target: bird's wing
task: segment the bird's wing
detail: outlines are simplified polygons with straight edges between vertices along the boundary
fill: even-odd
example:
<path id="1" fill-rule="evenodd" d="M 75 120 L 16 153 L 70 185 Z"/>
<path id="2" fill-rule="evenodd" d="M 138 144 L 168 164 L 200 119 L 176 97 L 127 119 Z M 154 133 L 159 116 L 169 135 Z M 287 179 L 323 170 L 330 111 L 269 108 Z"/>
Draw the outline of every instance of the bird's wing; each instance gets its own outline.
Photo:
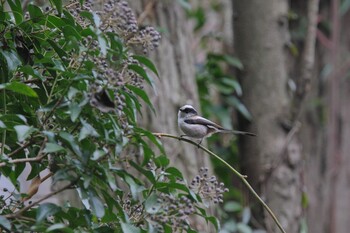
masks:
<path id="1" fill-rule="evenodd" d="M 199 116 L 195 116 L 188 119 L 185 119 L 184 122 L 190 124 L 195 124 L 204 125 L 210 128 L 215 128 L 220 130 L 224 130 L 224 128 L 217 124 L 209 120 Z"/>

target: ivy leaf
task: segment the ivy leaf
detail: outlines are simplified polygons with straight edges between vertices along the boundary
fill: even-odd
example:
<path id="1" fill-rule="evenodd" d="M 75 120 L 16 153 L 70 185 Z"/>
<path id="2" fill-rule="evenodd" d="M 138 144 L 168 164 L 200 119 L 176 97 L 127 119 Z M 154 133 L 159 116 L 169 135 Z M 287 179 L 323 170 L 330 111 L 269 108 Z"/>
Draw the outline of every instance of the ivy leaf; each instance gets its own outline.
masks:
<path id="1" fill-rule="evenodd" d="M 59 207 L 52 203 L 43 203 L 45 204 L 41 204 L 38 209 L 36 215 L 36 219 L 37 223 L 39 223 L 46 219 L 48 216 L 53 215 L 59 211 L 60 209 Z"/>
<path id="2" fill-rule="evenodd" d="M 4 84 L 0 84 L 0 90 L 3 89 L 9 90 L 17 93 L 31 97 L 37 98 L 38 96 L 36 92 L 30 87 L 23 83 L 17 82 L 14 81 L 14 82 Z"/>
<path id="3" fill-rule="evenodd" d="M 37 129 L 36 130 L 33 126 L 21 125 L 17 125 L 15 126 L 14 127 L 14 128 L 17 134 L 17 138 L 19 142 L 21 142 L 23 141 L 30 136 L 30 134 L 36 131 Z"/>

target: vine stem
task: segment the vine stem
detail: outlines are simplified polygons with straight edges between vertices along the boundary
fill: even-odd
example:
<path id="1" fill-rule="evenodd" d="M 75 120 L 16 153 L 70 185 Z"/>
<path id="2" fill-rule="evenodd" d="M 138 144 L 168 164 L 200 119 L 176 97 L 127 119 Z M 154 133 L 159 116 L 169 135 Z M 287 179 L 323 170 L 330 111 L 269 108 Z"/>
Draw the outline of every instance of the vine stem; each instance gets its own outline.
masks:
<path id="1" fill-rule="evenodd" d="M 218 160 L 224 164 L 242 181 L 249 190 L 256 198 L 262 205 L 270 215 L 282 233 L 286 233 L 286 232 L 277 218 L 273 212 L 270 208 L 262 199 L 253 188 L 246 179 L 248 177 L 245 175 L 243 175 L 230 165 L 224 160 L 216 154 L 205 147 L 193 141 L 186 138 L 164 133 L 154 133 L 152 134 L 159 138 L 164 137 L 166 137 L 180 140 L 194 145 L 201 149 Z"/>

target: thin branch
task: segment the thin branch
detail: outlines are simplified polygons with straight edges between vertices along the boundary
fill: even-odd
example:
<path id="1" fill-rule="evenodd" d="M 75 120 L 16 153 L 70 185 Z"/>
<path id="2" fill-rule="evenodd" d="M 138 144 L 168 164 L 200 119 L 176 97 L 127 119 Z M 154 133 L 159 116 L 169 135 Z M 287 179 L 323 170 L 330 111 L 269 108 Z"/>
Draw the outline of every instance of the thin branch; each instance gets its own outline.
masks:
<path id="1" fill-rule="evenodd" d="M 11 157 L 16 154 L 20 152 L 34 143 L 34 142 L 33 140 L 29 140 L 28 142 L 24 144 L 20 147 L 13 151 L 6 156 Z"/>
<path id="2" fill-rule="evenodd" d="M 154 0 L 152 1 L 147 2 L 147 4 L 144 11 L 141 13 L 137 20 L 137 24 L 140 25 L 151 12 L 156 2 Z"/>
<path id="3" fill-rule="evenodd" d="M 5 215 L 4 217 L 7 218 L 18 218 L 19 215 L 20 217 L 22 213 L 28 210 L 34 206 L 51 197 L 71 187 L 76 181 L 77 180 L 75 180 L 59 189 L 53 192 L 46 195 L 40 199 L 32 203 L 16 212 L 12 214 Z"/>
<path id="4" fill-rule="evenodd" d="M 37 162 L 42 160 L 47 154 L 43 153 L 43 151 L 45 147 L 47 140 L 46 138 L 45 138 L 42 143 L 39 151 L 36 157 L 32 158 L 28 158 L 14 159 L 7 162 L 8 163 L 13 164 L 20 163 L 33 162 Z M 30 142 L 30 141 L 17 149 L 18 151 L 22 150 L 30 145 L 32 145 L 28 143 Z M 5 164 L 7 163 L 3 162 L 1 164 L 0 162 L 0 167 L 3 167 L 7 165 Z M 12 153 L 7 156 L 10 157 L 14 154 L 12 151 Z"/>
<path id="5" fill-rule="evenodd" d="M 256 192 L 252 187 L 247 180 L 246 181 L 247 176 L 240 173 L 225 161 L 216 154 L 201 145 L 198 145 L 197 143 L 185 138 L 176 136 L 174 135 L 163 133 L 152 133 L 156 136 L 160 138 L 162 137 L 166 137 L 181 140 L 196 146 L 217 159 L 228 167 L 245 185 L 249 190 L 258 200 L 263 206 L 267 211 L 273 219 L 276 224 L 281 231 L 281 232 L 286 233 L 281 224 L 273 212 L 269 207 Z"/>

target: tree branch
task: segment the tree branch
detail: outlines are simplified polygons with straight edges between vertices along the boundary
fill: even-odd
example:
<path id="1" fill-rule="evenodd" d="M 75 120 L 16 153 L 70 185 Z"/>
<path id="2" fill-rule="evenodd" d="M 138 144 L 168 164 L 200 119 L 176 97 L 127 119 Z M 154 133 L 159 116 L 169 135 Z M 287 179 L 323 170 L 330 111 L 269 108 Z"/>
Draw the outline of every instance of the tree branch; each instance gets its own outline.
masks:
<path id="1" fill-rule="evenodd" d="M 180 140 L 194 145 L 201 149 L 210 155 L 214 157 L 224 164 L 242 181 L 249 190 L 258 200 L 263 206 L 267 211 L 273 219 L 276 224 L 281 231 L 281 232 L 286 233 L 281 224 L 273 212 L 269 207 L 256 192 L 252 187 L 247 180 L 246 181 L 247 176 L 240 173 L 219 156 L 208 149 L 191 140 L 173 135 L 164 133 L 154 133 L 152 134 L 160 138 L 162 137 L 166 137 Z"/>
<path id="2" fill-rule="evenodd" d="M 302 105 L 304 101 L 306 95 L 310 89 L 310 84 L 315 61 L 315 49 L 317 34 L 318 15 L 319 7 L 319 0 L 308 0 L 308 8 L 307 15 L 308 21 L 307 30 L 302 57 L 302 61 L 299 80 L 297 78 L 297 90 L 295 94 L 294 107 L 291 111 L 294 111 L 292 118 L 296 120 L 300 117 Z"/>
<path id="3" fill-rule="evenodd" d="M 28 210 L 34 206 L 47 199 L 69 188 L 78 180 L 75 180 L 59 189 L 53 192 L 46 195 L 40 199 L 32 203 L 16 212 L 12 214 L 4 215 L 5 218 L 16 218 L 22 214 L 24 212 Z"/>

